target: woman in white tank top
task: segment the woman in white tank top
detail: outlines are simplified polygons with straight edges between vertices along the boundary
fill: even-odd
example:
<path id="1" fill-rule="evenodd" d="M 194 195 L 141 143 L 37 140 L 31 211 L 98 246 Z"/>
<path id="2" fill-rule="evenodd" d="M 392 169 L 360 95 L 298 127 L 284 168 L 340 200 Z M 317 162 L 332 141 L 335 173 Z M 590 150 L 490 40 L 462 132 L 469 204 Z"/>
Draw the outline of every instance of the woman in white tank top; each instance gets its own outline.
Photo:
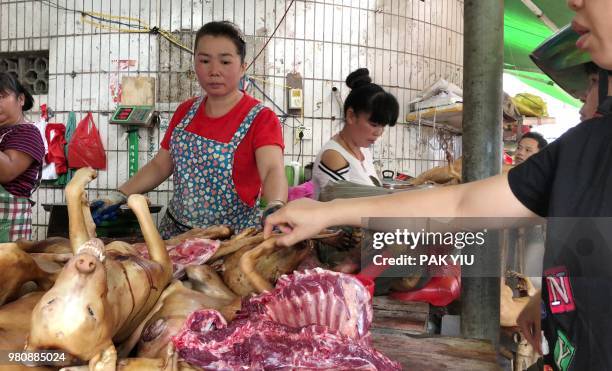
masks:
<path id="1" fill-rule="evenodd" d="M 346 80 L 346 84 L 351 90 L 344 103 L 345 126 L 324 145 L 316 157 L 313 169 L 313 181 L 315 188 L 315 195 L 317 199 L 321 190 L 331 181 L 337 181 L 344 180 L 360 184 L 375 186 L 380 186 L 381 184 L 374 167 L 372 154 L 368 148 L 383 134 L 385 126 L 393 126 L 397 121 L 399 110 L 399 106 L 395 97 L 376 84 L 372 83 L 368 69 L 362 68 L 350 73 Z"/>

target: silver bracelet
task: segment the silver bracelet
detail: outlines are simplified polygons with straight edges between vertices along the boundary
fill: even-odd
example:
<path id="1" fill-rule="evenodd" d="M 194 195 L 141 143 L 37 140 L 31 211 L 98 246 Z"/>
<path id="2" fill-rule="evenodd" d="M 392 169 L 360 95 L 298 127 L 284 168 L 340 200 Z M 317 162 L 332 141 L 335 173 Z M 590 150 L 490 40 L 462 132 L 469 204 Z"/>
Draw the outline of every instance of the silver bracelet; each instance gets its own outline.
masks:
<path id="1" fill-rule="evenodd" d="M 284 201 L 279 199 L 275 199 L 267 203 L 266 208 L 267 208 L 278 205 L 283 206 L 283 207 L 287 205 L 288 204 Z"/>

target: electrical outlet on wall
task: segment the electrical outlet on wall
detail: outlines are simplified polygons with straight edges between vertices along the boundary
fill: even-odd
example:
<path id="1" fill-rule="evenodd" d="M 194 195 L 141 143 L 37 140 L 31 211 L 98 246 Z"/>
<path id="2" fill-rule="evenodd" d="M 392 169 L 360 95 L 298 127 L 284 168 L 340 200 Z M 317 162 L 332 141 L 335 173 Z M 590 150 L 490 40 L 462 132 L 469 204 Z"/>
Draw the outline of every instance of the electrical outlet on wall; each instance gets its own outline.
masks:
<path id="1" fill-rule="evenodd" d="M 297 88 L 293 88 L 289 90 L 289 94 L 288 109 L 293 110 L 301 110 L 303 106 L 303 102 L 302 89 Z"/>
<path id="2" fill-rule="evenodd" d="M 300 126 L 295 128 L 295 139 L 296 141 L 303 140 L 311 140 L 312 138 L 312 128 L 305 126 Z"/>

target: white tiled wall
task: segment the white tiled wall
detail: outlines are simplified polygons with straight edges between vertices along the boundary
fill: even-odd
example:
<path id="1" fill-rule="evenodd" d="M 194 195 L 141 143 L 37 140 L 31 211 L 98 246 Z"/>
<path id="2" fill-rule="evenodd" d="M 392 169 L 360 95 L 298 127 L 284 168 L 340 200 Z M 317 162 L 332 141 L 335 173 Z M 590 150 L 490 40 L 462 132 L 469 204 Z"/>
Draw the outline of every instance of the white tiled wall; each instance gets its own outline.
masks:
<path id="1" fill-rule="evenodd" d="M 290 72 L 299 72 L 304 79 L 304 118 L 287 118 L 284 128 L 287 161 L 310 162 L 324 143 L 342 127 L 342 109 L 332 94 L 332 87 L 338 87 L 344 98 L 349 92 L 343 82 L 348 73 L 359 67 L 368 67 L 375 81 L 396 95 L 400 103 L 402 122 L 409 101 L 421 90 L 441 77 L 462 85 L 463 0 L 177 0 L 56 0 L 46 1 L 0 0 L 0 52 L 48 49 L 50 54 L 49 95 L 36 97 L 37 104 L 46 103 L 57 112 L 54 122 L 66 122 L 68 112 L 75 111 L 78 121 L 90 110 L 93 114 L 107 152 L 109 170 L 101 172 L 91 188 L 90 198 L 116 187 L 127 179 L 127 144 L 123 128 L 107 124 L 114 107 L 111 86 L 124 76 L 139 75 L 156 77 L 159 87 L 157 108 L 162 111 L 161 129 L 140 130 L 140 162 L 141 166 L 154 155 L 172 112 L 181 98 L 198 92 L 194 77 L 190 73 L 191 55 L 171 46 L 157 35 L 125 32 L 95 28 L 81 19 L 80 10 L 134 18 L 173 33 L 188 43 L 192 33 L 210 20 L 232 20 L 245 32 L 248 45 L 247 63 L 251 61 L 274 30 L 289 6 L 285 19 L 268 45 L 248 73 L 257 78 L 256 82 L 279 107 L 286 108 L 285 75 Z M 402 123 L 387 131 L 374 148 L 377 164 L 382 168 L 417 174 L 437 164 L 444 159 L 437 133 L 428 127 Z M 35 195 L 37 205 L 34 218 L 36 238 L 44 238 L 48 217 L 39 204 L 63 201 L 63 190 L 43 187 Z M 294 128 L 303 120 L 304 125 L 312 128 L 313 138 L 300 144 L 294 142 Z M 150 195 L 153 201 L 165 204 L 170 196 L 171 185 L 166 182 Z M 460 153 L 460 139 L 454 137 L 452 151 Z M 273 108 L 273 103 L 254 90 L 254 95 Z"/>

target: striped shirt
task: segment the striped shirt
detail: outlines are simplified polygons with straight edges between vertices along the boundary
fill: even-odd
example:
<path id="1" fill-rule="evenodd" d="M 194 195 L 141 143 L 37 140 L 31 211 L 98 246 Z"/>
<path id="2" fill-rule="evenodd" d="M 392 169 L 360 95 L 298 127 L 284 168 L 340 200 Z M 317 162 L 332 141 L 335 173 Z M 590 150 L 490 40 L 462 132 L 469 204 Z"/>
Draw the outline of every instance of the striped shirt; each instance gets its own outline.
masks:
<path id="1" fill-rule="evenodd" d="M 18 197 L 30 197 L 32 192 L 37 186 L 39 182 L 39 176 L 42 166 L 45 153 L 44 144 L 40 132 L 34 124 L 19 124 L 18 125 L 4 126 L 0 126 L 0 151 L 4 152 L 9 149 L 19 151 L 28 155 L 34 160 L 26 170 L 11 181 L 1 185 L 11 194 Z"/>
<path id="2" fill-rule="evenodd" d="M 364 157 L 364 161 L 360 161 L 333 139 L 330 139 L 322 148 L 315 159 L 312 178 L 315 190 L 315 195 L 318 199 L 321 190 L 331 181 L 339 181 L 344 180 L 358 184 L 374 186 L 379 186 L 380 182 L 373 163 L 373 157 L 368 148 L 362 148 L 360 149 Z M 321 156 L 328 150 L 333 150 L 339 153 L 347 162 L 347 166 L 334 171 L 321 162 Z"/>

